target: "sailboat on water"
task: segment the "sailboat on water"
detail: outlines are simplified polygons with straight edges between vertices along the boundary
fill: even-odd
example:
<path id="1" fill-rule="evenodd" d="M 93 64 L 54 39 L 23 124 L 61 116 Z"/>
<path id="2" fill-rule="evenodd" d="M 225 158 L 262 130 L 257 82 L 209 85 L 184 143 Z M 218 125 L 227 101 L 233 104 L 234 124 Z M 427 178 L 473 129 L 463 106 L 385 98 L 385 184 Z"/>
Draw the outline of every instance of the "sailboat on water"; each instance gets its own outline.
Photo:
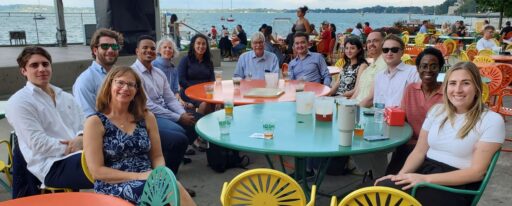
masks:
<path id="1" fill-rule="evenodd" d="M 222 14 L 224 11 L 223 4 L 223 0 L 222 0 L 221 4 L 221 6 L 222 4 L 221 9 Z M 223 21 L 225 20 L 225 17 L 223 16 L 221 16 L 220 20 Z"/>
<path id="2" fill-rule="evenodd" d="M 36 20 L 43 20 L 47 18 L 43 16 L 42 16 L 41 12 L 40 14 L 38 14 L 34 13 L 34 15 L 33 19 Z M 41 10 L 40 1 L 38 1 L 38 5 L 40 11 Z"/>
<path id="3" fill-rule="evenodd" d="M 228 22 L 234 22 L 235 20 L 232 15 L 232 0 L 231 1 L 231 6 L 230 10 L 231 12 L 230 16 L 225 20 Z"/>

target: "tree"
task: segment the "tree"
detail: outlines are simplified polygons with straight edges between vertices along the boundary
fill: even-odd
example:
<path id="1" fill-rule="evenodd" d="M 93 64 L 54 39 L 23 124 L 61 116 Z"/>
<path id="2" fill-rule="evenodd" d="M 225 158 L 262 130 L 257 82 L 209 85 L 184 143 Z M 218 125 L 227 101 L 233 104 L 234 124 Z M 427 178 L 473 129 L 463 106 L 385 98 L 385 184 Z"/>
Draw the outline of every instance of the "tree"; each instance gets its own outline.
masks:
<path id="1" fill-rule="evenodd" d="M 500 29 L 501 29 L 503 18 L 504 16 L 508 17 L 512 16 L 512 5 L 512 0 L 476 0 L 477 3 L 479 8 L 479 11 L 493 11 L 498 12 L 500 13 L 499 24 Z M 507 8 L 507 10 L 504 9 Z"/>

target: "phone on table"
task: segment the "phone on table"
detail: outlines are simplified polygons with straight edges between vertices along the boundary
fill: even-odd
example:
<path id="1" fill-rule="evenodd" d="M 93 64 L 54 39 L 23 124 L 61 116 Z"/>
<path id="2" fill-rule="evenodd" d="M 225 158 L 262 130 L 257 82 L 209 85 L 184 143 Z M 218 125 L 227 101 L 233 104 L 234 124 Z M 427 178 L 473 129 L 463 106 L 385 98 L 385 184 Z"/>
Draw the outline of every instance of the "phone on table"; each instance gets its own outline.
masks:
<path id="1" fill-rule="evenodd" d="M 374 110 L 365 110 L 367 111 L 363 111 L 363 115 L 372 116 L 374 115 Z"/>
<path id="2" fill-rule="evenodd" d="M 372 141 L 377 141 L 386 140 L 390 138 L 387 136 L 375 135 L 371 135 L 369 136 L 364 136 L 363 138 L 367 141 L 374 142 Z"/>

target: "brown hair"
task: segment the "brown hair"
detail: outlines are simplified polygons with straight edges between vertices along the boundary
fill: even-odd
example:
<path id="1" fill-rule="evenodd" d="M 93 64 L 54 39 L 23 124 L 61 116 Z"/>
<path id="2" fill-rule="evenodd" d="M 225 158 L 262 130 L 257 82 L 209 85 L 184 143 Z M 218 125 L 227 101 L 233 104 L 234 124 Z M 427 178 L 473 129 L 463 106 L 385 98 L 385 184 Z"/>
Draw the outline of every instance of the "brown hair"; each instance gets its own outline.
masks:
<path id="1" fill-rule="evenodd" d="M 135 121 L 143 120 L 147 110 L 146 107 L 146 95 L 143 89 L 141 80 L 137 73 L 131 68 L 127 66 L 119 66 L 109 71 L 106 77 L 98 94 L 96 101 L 96 108 L 98 112 L 106 113 L 110 109 L 109 106 L 112 96 L 111 92 L 112 84 L 114 78 L 122 76 L 128 73 L 133 75 L 136 81 L 136 93 L 128 108 L 128 112 L 134 116 Z"/>
<path id="2" fill-rule="evenodd" d="M 453 72 L 459 70 L 465 70 L 470 74 L 472 83 L 474 84 L 476 90 L 474 99 L 466 115 L 466 120 L 462 128 L 458 131 L 457 136 L 462 139 L 474 128 L 476 124 L 479 120 L 483 112 L 486 110 L 482 101 L 482 82 L 479 71 L 478 67 L 474 63 L 470 62 L 459 62 L 452 66 L 452 68 L 447 71 L 443 84 L 443 89 L 442 87 L 444 93 L 443 98 L 443 108 L 439 113 L 447 113 L 446 118 L 442 122 L 441 127 L 443 127 L 448 120 L 453 124 L 455 117 L 455 113 L 456 109 L 454 105 L 449 101 L 448 96 L 447 89 L 448 85 L 448 81 Z"/>
<path id="3" fill-rule="evenodd" d="M 405 49 L 405 45 L 402 39 L 396 35 L 394 34 L 390 34 L 386 36 L 383 40 L 381 46 L 382 47 L 384 43 L 388 40 L 393 40 L 399 43 L 400 45 L 401 50 L 404 50 Z"/>
<path id="4" fill-rule="evenodd" d="M 38 46 L 28 46 L 27 48 L 26 46 L 18 56 L 16 60 L 17 60 L 18 65 L 20 68 L 24 68 L 28 62 L 31 56 L 36 55 L 38 55 L 37 54 L 45 57 L 50 63 L 51 65 L 52 61 L 50 54 L 43 48 Z"/>
<path id="5" fill-rule="evenodd" d="M 95 60 L 96 57 L 94 53 L 92 52 L 94 48 L 98 47 L 99 45 L 99 40 L 100 38 L 105 36 L 110 37 L 116 40 L 117 44 L 121 45 L 119 46 L 123 45 L 124 39 L 122 34 L 113 30 L 104 28 L 102 28 L 95 31 L 91 39 L 90 49 L 91 49 L 92 56 Z"/>

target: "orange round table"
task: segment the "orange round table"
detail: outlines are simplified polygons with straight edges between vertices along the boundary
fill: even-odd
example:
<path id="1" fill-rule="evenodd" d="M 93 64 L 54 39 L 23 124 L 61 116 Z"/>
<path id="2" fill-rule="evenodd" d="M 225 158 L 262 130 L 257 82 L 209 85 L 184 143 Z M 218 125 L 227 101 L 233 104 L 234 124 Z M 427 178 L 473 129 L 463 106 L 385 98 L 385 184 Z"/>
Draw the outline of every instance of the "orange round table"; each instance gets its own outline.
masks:
<path id="1" fill-rule="evenodd" d="M 233 99 L 233 103 L 236 105 L 241 105 L 262 103 L 271 102 L 288 102 L 295 101 L 296 92 L 295 90 L 296 80 L 279 80 L 279 88 L 284 89 L 284 94 L 276 97 L 245 97 L 244 94 L 255 88 L 265 88 L 265 80 L 241 80 L 239 89 L 235 89 L 232 80 L 225 80 L 220 83 L 209 82 L 198 84 L 191 86 L 185 90 L 185 94 L 192 99 L 204 102 L 216 104 L 223 104 L 225 99 Z M 314 92 L 316 96 L 324 96 L 328 94 L 330 90 L 330 88 L 319 83 L 309 82 L 305 82 L 304 91 L 310 91 Z M 214 93 L 212 98 L 207 98 L 204 86 L 209 84 L 215 84 Z"/>
<path id="2" fill-rule="evenodd" d="M 0 202 L 0 206 L 25 206 L 29 205 L 48 206 L 59 206 L 68 205 L 79 206 L 102 205 L 129 206 L 134 206 L 129 202 L 120 198 L 108 195 L 94 193 L 84 192 L 66 192 L 64 193 L 57 193 L 37 195 L 26 197 Z"/>
<path id="3" fill-rule="evenodd" d="M 494 62 L 507 63 L 512 64 L 512 55 L 491 55 L 491 58 L 496 61 Z"/>

